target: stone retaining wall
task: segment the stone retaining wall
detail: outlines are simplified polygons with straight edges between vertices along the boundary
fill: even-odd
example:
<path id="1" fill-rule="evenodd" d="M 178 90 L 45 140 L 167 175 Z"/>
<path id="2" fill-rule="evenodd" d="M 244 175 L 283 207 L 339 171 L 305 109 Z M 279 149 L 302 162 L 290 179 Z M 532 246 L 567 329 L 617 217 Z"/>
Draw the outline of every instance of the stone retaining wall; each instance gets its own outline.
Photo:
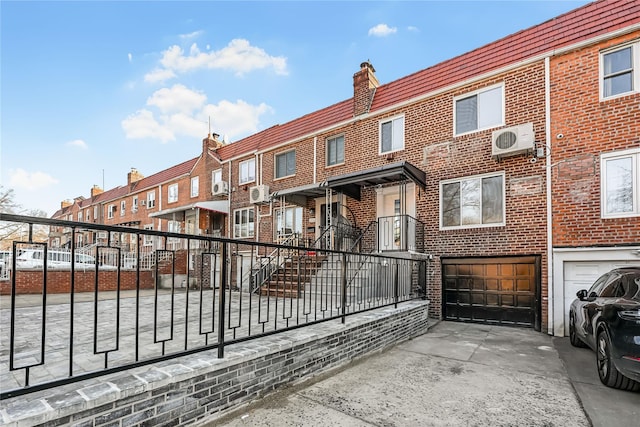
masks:
<path id="1" fill-rule="evenodd" d="M 293 381 L 308 378 L 366 355 L 377 352 L 426 332 L 428 327 L 428 301 L 412 301 L 398 305 L 397 309 L 390 307 L 375 310 L 347 317 L 345 326 L 338 319 L 225 347 L 225 358 L 217 359 L 215 350 L 178 358 L 168 362 L 44 392 L 40 392 L 0 402 L 1 425 L 15 426 L 56 425 L 86 426 L 163 426 L 190 425 L 206 419 L 213 419 L 265 395 Z"/>

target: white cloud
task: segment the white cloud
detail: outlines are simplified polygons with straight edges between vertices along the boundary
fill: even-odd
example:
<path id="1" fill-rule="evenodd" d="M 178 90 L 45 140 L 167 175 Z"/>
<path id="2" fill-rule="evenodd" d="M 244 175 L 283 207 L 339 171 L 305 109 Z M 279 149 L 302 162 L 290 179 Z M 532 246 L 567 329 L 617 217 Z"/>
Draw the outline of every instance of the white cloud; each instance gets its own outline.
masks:
<path id="1" fill-rule="evenodd" d="M 216 105 L 209 104 L 204 108 L 202 118 L 212 117 L 212 130 L 224 131 L 226 137 L 232 140 L 238 136 L 245 135 L 257 132 L 260 121 L 260 117 L 268 113 L 273 113 L 273 109 L 265 103 L 254 105 L 249 104 L 242 100 L 238 100 L 234 103 L 226 100 L 222 100 Z"/>
<path id="2" fill-rule="evenodd" d="M 369 29 L 368 34 L 369 36 L 384 37 L 388 36 L 397 32 L 397 28 L 394 27 L 390 27 L 386 24 L 379 24 Z"/>
<path id="3" fill-rule="evenodd" d="M 420 32 L 419 28 L 418 28 L 414 26 L 408 26 L 407 29 L 409 32 Z"/>
<path id="4" fill-rule="evenodd" d="M 19 168 L 14 170 L 9 170 L 9 186 L 16 189 L 24 189 L 30 191 L 32 191 L 48 187 L 59 182 L 58 180 L 47 174 L 39 171 L 33 172 L 24 171 L 26 170 Z"/>
<path id="5" fill-rule="evenodd" d="M 217 51 L 202 52 L 195 43 L 191 45 L 188 54 L 179 46 L 175 45 L 164 51 L 160 62 L 163 68 L 158 68 L 145 75 L 145 81 L 152 82 L 164 81 L 170 78 L 176 77 L 176 73 L 184 73 L 201 69 L 221 69 L 232 70 L 239 76 L 254 70 L 272 68 L 276 74 L 283 75 L 288 74 L 286 57 L 269 55 L 262 49 L 251 45 L 246 39 L 234 39 L 225 47 Z"/>
<path id="6" fill-rule="evenodd" d="M 178 35 L 180 36 L 178 37 L 183 40 L 187 40 L 197 38 L 203 34 L 204 34 L 204 31 L 200 30 L 199 30 L 191 33 Z"/>
<path id="7" fill-rule="evenodd" d="M 121 122 L 122 127 L 125 132 L 127 138 L 134 139 L 142 139 L 149 138 L 158 139 L 163 143 L 176 139 L 172 131 L 157 121 L 150 110 L 143 109 L 129 116 Z"/>
<path id="8" fill-rule="evenodd" d="M 157 91 L 148 98 L 147 105 L 157 107 L 163 113 L 171 113 L 175 112 L 188 113 L 200 108 L 205 104 L 207 98 L 204 94 L 191 90 L 180 84 L 177 84 L 170 88 L 164 88 Z"/>
<path id="9" fill-rule="evenodd" d="M 132 60 L 132 54 L 130 53 L 128 53 L 128 60 L 131 64 Z"/>
<path id="10" fill-rule="evenodd" d="M 172 70 L 166 69 L 157 68 L 148 73 L 144 77 L 144 81 L 151 83 L 163 82 L 170 79 L 177 77 L 175 73 Z"/>
<path id="11" fill-rule="evenodd" d="M 84 150 L 88 149 L 88 146 L 85 141 L 84 141 L 80 139 L 76 139 L 68 142 L 64 145 L 71 147 L 79 148 Z"/>

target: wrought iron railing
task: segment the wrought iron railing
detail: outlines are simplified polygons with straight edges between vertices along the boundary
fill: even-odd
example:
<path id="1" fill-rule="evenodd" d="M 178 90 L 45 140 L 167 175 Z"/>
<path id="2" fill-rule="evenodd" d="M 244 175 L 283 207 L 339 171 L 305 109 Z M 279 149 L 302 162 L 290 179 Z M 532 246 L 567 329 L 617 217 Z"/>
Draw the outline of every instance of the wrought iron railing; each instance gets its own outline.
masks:
<path id="1" fill-rule="evenodd" d="M 16 257 L 12 257 L 9 278 L 0 281 L 0 325 L 0 341 L 6 351 L 0 352 L 0 400 L 215 348 L 219 357 L 224 357 L 225 346 L 337 318 L 344 323 L 349 315 L 426 296 L 423 261 L 391 258 L 375 254 L 364 255 L 328 250 L 310 251 L 308 247 L 296 247 L 183 234 L 0 214 L 0 221 L 18 223 L 30 230 L 25 238 L 11 241 L 13 253 L 36 247 L 43 252 L 42 264 L 25 267 L 17 264 Z M 123 233 L 139 245 L 133 249 L 137 257 L 134 269 L 127 270 L 121 265 L 104 269 L 95 258 L 89 269 L 72 262 L 67 268 L 53 268 L 44 252 L 49 250 L 49 241 L 37 239 L 55 227 L 69 227 L 72 239 L 78 229 Z M 249 276 L 244 274 L 260 263 L 260 258 L 274 250 L 287 251 L 287 270 L 270 278 L 269 288 L 252 294 Z M 147 270 L 142 264 L 144 241 L 153 241 L 153 266 Z M 98 244 L 97 253 L 111 253 L 120 259 L 121 248 Z M 347 287 L 347 281 L 355 269 L 359 269 L 358 280 Z M 180 250 L 169 249 L 168 239 L 180 242 Z M 71 254 L 75 255 L 77 249 L 71 244 Z M 365 263 L 359 256 L 367 256 Z"/>
<path id="2" fill-rule="evenodd" d="M 378 218 L 378 251 L 401 251 L 424 252 L 424 223 L 408 215 L 396 215 Z"/>

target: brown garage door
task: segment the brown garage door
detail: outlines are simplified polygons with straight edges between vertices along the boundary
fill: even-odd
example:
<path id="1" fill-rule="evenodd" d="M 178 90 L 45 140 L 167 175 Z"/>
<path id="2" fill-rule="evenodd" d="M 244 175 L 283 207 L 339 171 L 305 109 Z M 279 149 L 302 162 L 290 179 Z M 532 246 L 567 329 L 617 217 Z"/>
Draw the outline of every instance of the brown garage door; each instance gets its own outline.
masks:
<path id="1" fill-rule="evenodd" d="M 540 256 L 529 256 L 526 257 L 476 258 L 446 258 L 442 259 L 443 277 L 444 319 L 451 320 L 532 327 L 540 330 Z"/>

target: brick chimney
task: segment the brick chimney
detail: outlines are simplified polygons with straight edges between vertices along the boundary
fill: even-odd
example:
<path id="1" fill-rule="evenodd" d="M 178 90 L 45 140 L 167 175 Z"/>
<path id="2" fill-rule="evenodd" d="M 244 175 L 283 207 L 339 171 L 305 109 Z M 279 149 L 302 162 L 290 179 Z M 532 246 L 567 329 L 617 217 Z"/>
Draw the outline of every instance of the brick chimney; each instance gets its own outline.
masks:
<path id="1" fill-rule="evenodd" d="M 216 150 L 220 147 L 224 145 L 224 142 L 219 140 L 219 135 L 215 133 L 209 133 L 207 137 L 203 139 L 203 153 L 205 153 L 209 150 Z"/>
<path id="2" fill-rule="evenodd" d="M 90 192 L 92 198 L 104 192 L 103 188 L 102 190 L 98 185 L 93 185 Z"/>
<path id="3" fill-rule="evenodd" d="M 127 181 L 128 185 L 130 185 L 144 178 L 144 176 L 140 173 L 139 173 L 137 169 L 131 167 L 131 171 L 127 174 Z"/>
<path id="4" fill-rule="evenodd" d="M 63 200 L 61 203 L 61 209 L 63 209 L 72 206 L 73 203 L 69 200 Z"/>
<path id="5" fill-rule="evenodd" d="M 380 85 L 375 75 L 375 70 L 372 64 L 368 61 L 367 61 L 360 64 L 361 68 L 353 77 L 354 95 L 353 99 L 354 111 L 354 117 L 369 112 L 373 100 L 375 89 Z"/>

